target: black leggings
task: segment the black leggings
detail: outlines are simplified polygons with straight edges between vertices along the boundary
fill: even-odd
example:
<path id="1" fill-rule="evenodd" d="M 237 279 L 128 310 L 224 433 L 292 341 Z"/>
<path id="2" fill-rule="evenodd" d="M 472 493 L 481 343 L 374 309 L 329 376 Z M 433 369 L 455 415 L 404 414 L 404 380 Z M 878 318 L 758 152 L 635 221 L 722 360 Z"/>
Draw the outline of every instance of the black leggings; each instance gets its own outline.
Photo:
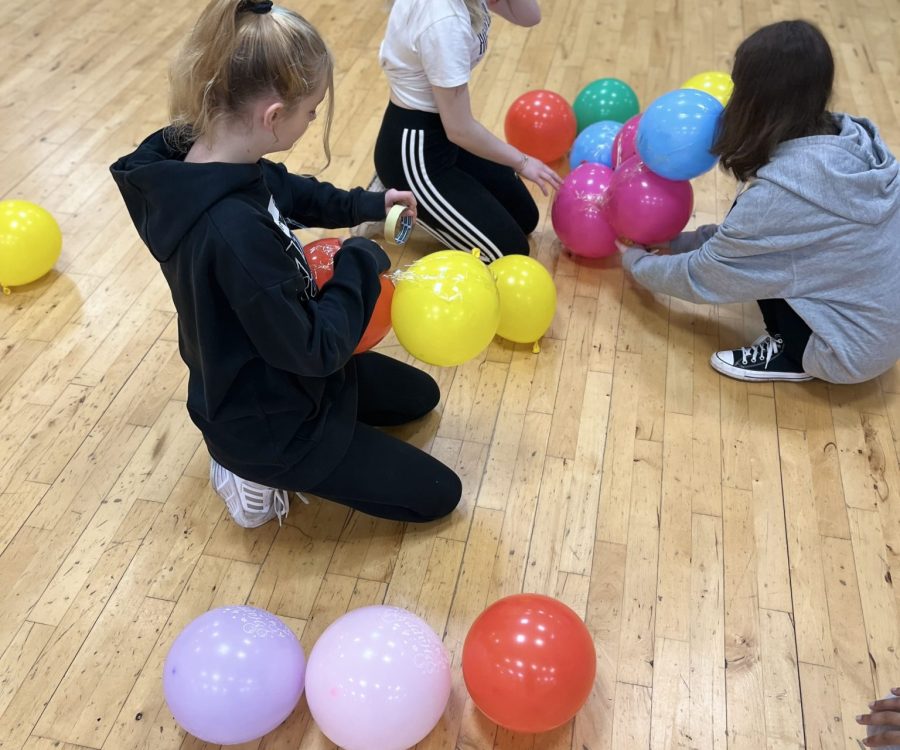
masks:
<path id="1" fill-rule="evenodd" d="M 407 364 L 374 352 L 367 352 L 356 357 L 358 385 L 358 421 L 347 453 L 332 473 L 317 485 L 303 490 L 371 515 L 397 521 L 426 522 L 445 516 L 453 510 L 460 501 L 462 489 L 461 481 L 453 471 L 423 451 L 375 428 L 400 425 L 424 416 L 436 406 L 440 397 L 439 387 L 429 375 Z M 278 477 L 278 486 L 303 488 L 302 477 L 294 480 L 287 474 Z"/>
<path id="2" fill-rule="evenodd" d="M 796 364 L 802 367 L 803 355 L 811 334 L 811 329 L 784 299 L 765 299 L 756 301 L 762 313 L 767 332 L 772 336 L 780 335 L 784 344 L 783 353 Z"/>
<path id="3" fill-rule="evenodd" d="M 506 254 L 529 254 L 528 235 L 536 228 L 539 214 L 535 201 L 513 169 L 473 155 L 449 141 L 438 114 L 404 109 L 390 103 L 385 112 L 375 148 L 374 160 L 378 176 L 386 187 L 413 191 L 418 205 L 418 222 L 447 248 L 463 250 L 480 249 L 484 261 L 489 262 Z"/>

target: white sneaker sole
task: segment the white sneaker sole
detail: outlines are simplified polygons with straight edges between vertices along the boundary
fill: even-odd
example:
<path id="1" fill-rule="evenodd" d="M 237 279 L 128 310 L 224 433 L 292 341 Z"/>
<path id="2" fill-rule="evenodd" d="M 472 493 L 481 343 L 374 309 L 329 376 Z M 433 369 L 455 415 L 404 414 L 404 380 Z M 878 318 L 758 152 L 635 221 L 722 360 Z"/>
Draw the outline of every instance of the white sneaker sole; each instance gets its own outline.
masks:
<path id="1" fill-rule="evenodd" d="M 717 358 L 715 353 L 710 358 L 710 364 L 713 369 L 722 374 L 737 380 L 764 382 L 778 381 L 797 382 L 804 382 L 814 380 L 813 376 L 803 373 L 798 373 L 767 371 L 753 371 L 731 365 Z"/>

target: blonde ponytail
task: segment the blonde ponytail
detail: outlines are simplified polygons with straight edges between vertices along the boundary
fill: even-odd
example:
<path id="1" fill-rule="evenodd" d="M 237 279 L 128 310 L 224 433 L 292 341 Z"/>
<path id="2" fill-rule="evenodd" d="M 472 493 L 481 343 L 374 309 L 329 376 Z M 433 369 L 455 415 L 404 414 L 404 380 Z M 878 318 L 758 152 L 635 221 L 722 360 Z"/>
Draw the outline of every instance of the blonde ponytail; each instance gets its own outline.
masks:
<path id="1" fill-rule="evenodd" d="M 465 0 L 465 4 L 468 10 L 473 30 L 478 35 L 482 32 L 484 24 L 489 15 L 489 10 L 485 7 L 484 0 Z"/>
<path id="2" fill-rule="evenodd" d="M 186 150 L 195 139 L 209 135 L 218 121 L 242 117 L 247 106 L 260 96 L 274 93 L 290 108 L 324 84 L 328 100 L 323 139 L 326 157 L 330 163 L 330 133 L 333 115 L 333 58 L 323 39 L 312 25 L 299 14 L 279 6 L 247 0 L 212 0 L 202 12 L 190 35 L 170 68 L 170 129 L 167 135 L 176 147 Z"/>

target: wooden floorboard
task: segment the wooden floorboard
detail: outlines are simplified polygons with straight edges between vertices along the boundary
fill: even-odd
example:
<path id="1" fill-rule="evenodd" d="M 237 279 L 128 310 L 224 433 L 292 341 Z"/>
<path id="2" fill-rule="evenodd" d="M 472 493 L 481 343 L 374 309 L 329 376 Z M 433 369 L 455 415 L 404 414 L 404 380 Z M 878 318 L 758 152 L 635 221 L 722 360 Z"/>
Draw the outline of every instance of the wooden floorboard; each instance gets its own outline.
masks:
<path id="1" fill-rule="evenodd" d="M 65 234 L 63 254 L 53 273 L 0 299 L 0 746 L 4 750 L 123 750 L 209 747 L 185 735 L 164 705 L 160 672 L 169 645 L 188 621 L 212 607 L 241 601 L 271 610 L 288 622 L 308 651 L 328 624 L 350 608 L 381 602 L 413 610 L 442 635 L 453 660 L 454 689 L 446 714 L 420 748 L 551 750 L 827 748 L 859 750 L 856 713 L 900 681 L 900 594 L 892 582 L 900 573 L 900 368 L 861 386 L 746 384 L 721 378 L 707 366 L 710 351 L 754 339 L 762 323 L 753 304 L 706 307 L 651 294 L 628 281 L 615 258 L 588 266 L 563 253 L 549 222 L 549 200 L 534 191 L 542 213 L 532 252 L 555 277 L 560 304 L 540 353 L 497 340 L 480 357 L 456 368 L 423 367 L 439 380 L 443 396 L 436 413 L 400 433 L 454 467 L 464 481 L 464 501 L 449 519 L 415 527 L 365 517 L 316 499 L 294 507 L 285 525 L 245 531 L 231 523 L 207 481 L 208 454 L 185 409 L 186 372 L 178 354 L 175 312 L 157 265 L 140 243 L 107 172 L 109 164 L 166 121 L 166 67 L 202 3 L 179 7 L 142 0 L 41 1 L 0 6 L 0 197 L 38 201 L 56 216 Z M 529 31 L 495 21 L 489 55 L 472 80 L 473 107 L 486 126 L 501 134 L 507 105 L 527 88 L 551 88 L 572 100 L 583 85 L 604 75 L 627 79 L 645 104 L 702 69 L 729 69 L 734 49 L 747 32 L 773 20 L 803 16 L 819 24 L 833 45 L 838 70 L 834 107 L 874 118 L 891 148 L 900 149 L 900 7 L 892 0 L 629 0 L 545 1 L 543 24 Z M 555 595 L 583 616 L 597 646 L 597 682 L 576 720 L 547 735 L 523 736 L 499 729 L 476 710 L 463 685 L 459 658 L 468 627 L 490 601 L 523 590 Z M 309 0 L 301 8 L 328 40 L 337 58 L 333 160 L 319 176 L 341 186 L 366 185 L 387 88 L 376 61 L 386 2 Z M 302 702 L 288 721 L 252 748 L 330 748 Z M 696 179 L 694 225 L 719 220 L 732 202 L 736 185 L 719 171 Z M 317 125 L 284 159 L 291 170 L 308 173 L 322 169 L 321 131 Z M 389 250 L 395 265 L 405 265 L 434 247 L 417 234 L 406 248 Z M 379 349 L 410 361 L 391 334 Z"/>

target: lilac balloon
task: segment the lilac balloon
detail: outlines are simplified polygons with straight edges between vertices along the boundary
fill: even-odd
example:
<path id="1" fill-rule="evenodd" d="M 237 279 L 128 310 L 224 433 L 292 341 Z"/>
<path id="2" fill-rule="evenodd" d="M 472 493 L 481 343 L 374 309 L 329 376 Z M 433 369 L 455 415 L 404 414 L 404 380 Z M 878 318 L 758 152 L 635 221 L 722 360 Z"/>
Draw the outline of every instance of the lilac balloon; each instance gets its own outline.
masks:
<path id="1" fill-rule="evenodd" d="M 614 140 L 612 148 L 612 159 L 611 166 L 615 169 L 622 163 L 637 153 L 636 148 L 636 139 L 638 128 L 642 115 L 638 114 L 626 121 Z"/>
<path id="2" fill-rule="evenodd" d="M 690 218 L 693 207 L 693 191 L 689 181 L 670 181 L 652 172 L 637 156 L 633 156 L 616 169 L 610 182 L 608 198 L 604 205 L 606 217 L 617 236 L 622 236 L 642 245 L 653 245 L 671 240 L 683 230 Z"/>
<path id="3" fill-rule="evenodd" d="M 576 255 L 592 258 L 602 257 L 616 253 L 615 241 L 616 235 L 604 215 L 602 208 L 613 173 L 608 167 L 599 164 L 585 163 L 575 169 L 565 178 L 552 206 L 551 218 L 554 229 L 561 242 Z"/>
<path id="4" fill-rule="evenodd" d="M 257 739 L 274 729 L 288 717 L 295 707 L 303 691 L 305 666 L 303 650 L 293 632 L 275 615 L 251 606 L 234 606 L 211 610 L 190 622 L 172 644 L 165 663 L 163 681 L 165 699 L 177 722 L 189 733 L 206 742 L 214 744 L 237 744 Z"/>
<path id="5" fill-rule="evenodd" d="M 311 651 L 306 678 L 306 694 L 312 716 L 323 733 L 333 742 L 345 750 L 406 750 L 427 736 L 441 718 L 450 695 L 451 685 L 448 656 L 439 638 L 424 621 L 403 609 L 381 605 L 361 608 L 345 614 L 327 628 Z"/>

